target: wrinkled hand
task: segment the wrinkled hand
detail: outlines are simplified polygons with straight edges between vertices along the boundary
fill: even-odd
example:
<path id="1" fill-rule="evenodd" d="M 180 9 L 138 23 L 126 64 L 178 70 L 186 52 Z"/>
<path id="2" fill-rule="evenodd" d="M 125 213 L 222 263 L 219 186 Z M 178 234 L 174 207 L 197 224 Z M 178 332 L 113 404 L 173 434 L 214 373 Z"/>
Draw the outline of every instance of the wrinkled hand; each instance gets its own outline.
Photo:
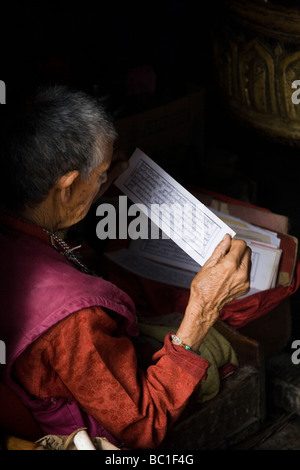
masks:
<path id="1" fill-rule="evenodd" d="M 220 312 L 224 306 L 233 300 L 247 293 L 250 287 L 251 250 L 243 240 L 233 239 L 227 234 L 216 248 L 211 256 L 192 281 L 189 300 L 184 319 L 178 331 L 178 336 L 193 348 L 198 346 L 209 329 L 215 322 L 218 318 Z"/>
<path id="2" fill-rule="evenodd" d="M 202 308 L 211 312 L 214 311 L 219 312 L 226 304 L 248 292 L 250 287 L 251 250 L 243 240 L 233 239 L 227 234 L 218 246 L 217 246 L 212 255 L 192 281 L 191 288 L 191 295 L 190 299 Z"/>

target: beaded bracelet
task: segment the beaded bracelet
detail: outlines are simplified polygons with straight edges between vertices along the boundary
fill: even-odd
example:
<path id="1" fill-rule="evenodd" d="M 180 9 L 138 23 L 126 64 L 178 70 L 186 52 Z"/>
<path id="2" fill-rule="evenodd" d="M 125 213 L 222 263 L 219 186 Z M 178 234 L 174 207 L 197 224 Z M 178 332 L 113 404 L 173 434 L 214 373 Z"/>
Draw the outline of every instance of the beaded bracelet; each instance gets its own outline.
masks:
<path id="1" fill-rule="evenodd" d="M 180 346 L 187 350 L 191 350 L 191 348 L 187 345 L 178 337 L 174 334 L 171 334 L 172 343 L 176 345 Z"/>

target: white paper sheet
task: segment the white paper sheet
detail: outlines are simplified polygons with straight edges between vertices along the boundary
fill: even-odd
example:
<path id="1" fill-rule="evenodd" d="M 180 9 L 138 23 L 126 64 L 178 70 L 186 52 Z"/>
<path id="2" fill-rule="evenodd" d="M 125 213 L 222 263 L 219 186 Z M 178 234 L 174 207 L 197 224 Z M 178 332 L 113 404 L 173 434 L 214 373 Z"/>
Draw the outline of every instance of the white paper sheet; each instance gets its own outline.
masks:
<path id="1" fill-rule="evenodd" d="M 166 266 L 149 260 L 138 255 L 127 249 L 123 249 L 105 254 L 110 260 L 139 276 L 159 282 L 175 286 L 189 289 L 192 281 L 195 275 L 194 273 L 171 267 Z"/>
<path id="2" fill-rule="evenodd" d="M 194 275 L 202 268 L 169 238 L 168 240 L 135 240 L 130 243 L 129 248 L 129 252 L 139 256 L 139 259 L 145 259 L 178 269 L 189 271 Z M 282 250 L 277 248 L 249 240 L 245 240 L 252 251 L 251 259 L 252 265 L 250 276 L 250 283 L 251 291 L 265 290 L 275 286 Z M 155 279 L 155 273 L 152 273 L 152 279 Z"/>
<path id="3" fill-rule="evenodd" d="M 211 209 L 212 211 L 236 232 L 236 238 L 248 239 L 266 244 L 271 245 L 277 248 L 281 247 L 280 246 L 280 239 L 277 234 L 277 233 L 254 225 L 243 220 L 239 218 L 228 215 L 214 209 Z"/>
<path id="4" fill-rule="evenodd" d="M 114 183 L 134 204 L 140 204 L 141 209 L 156 225 L 194 260 L 202 267 L 208 259 L 227 232 L 234 238 L 235 232 L 167 173 L 138 148 L 129 160 L 129 167 Z"/>
<path id="5" fill-rule="evenodd" d="M 135 253 L 137 255 L 163 264 L 195 273 L 201 269 L 201 266 L 188 255 L 174 242 L 170 239 L 146 240 L 139 239 L 131 242 L 129 246 L 130 251 Z"/>
<path id="6" fill-rule="evenodd" d="M 250 284 L 251 288 L 259 290 L 265 290 L 275 286 L 278 270 L 280 259 L 282 254 L 282 250 L 280 249 L 265 245 L 256 242 L 250 241 L 246 244 L 251 247 L 252 253 L 251 260 L 252 264 L 250 280 Z"/>

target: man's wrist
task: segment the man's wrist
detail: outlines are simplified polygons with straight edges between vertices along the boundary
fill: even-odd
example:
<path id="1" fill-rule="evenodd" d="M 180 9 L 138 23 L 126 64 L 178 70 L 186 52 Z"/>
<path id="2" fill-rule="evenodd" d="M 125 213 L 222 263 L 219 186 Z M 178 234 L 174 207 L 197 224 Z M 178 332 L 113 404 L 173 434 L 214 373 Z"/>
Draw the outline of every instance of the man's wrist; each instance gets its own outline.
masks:
<path id="1" fill-rule="evenodd" d="M 209 314 L 204 314 L 204 312 L 198 312 L 193 309 L 187 309 L 184 316 L 181 324 L 177 331 L 176 336 L 178 336 L 184 344 L 188 345 L 192 350 L 197 351 L 199 350 L 200 346 L 208 332 L 215 322 L 219 315 Z"/>

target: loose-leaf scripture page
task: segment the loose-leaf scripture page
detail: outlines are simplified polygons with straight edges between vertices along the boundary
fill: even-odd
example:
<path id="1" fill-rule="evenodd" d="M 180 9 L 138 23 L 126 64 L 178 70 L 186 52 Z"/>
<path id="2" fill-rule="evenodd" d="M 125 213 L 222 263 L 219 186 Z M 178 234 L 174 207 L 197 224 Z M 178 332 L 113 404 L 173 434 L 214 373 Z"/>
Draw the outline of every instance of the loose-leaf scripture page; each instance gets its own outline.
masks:
<path id="1" fill-rule="evenodd" d="M 140 204 L 139 208 L 149 217 L 154 224 L 158 227 L 196 262 L 202 267 L 208 259 L 227 232 L 234 238 L 235 232 L 217 216 L 197 199 L 144 153 L 137 148 L 129 160 L 129 167 L 114 183 L 134 204 Z"/>

